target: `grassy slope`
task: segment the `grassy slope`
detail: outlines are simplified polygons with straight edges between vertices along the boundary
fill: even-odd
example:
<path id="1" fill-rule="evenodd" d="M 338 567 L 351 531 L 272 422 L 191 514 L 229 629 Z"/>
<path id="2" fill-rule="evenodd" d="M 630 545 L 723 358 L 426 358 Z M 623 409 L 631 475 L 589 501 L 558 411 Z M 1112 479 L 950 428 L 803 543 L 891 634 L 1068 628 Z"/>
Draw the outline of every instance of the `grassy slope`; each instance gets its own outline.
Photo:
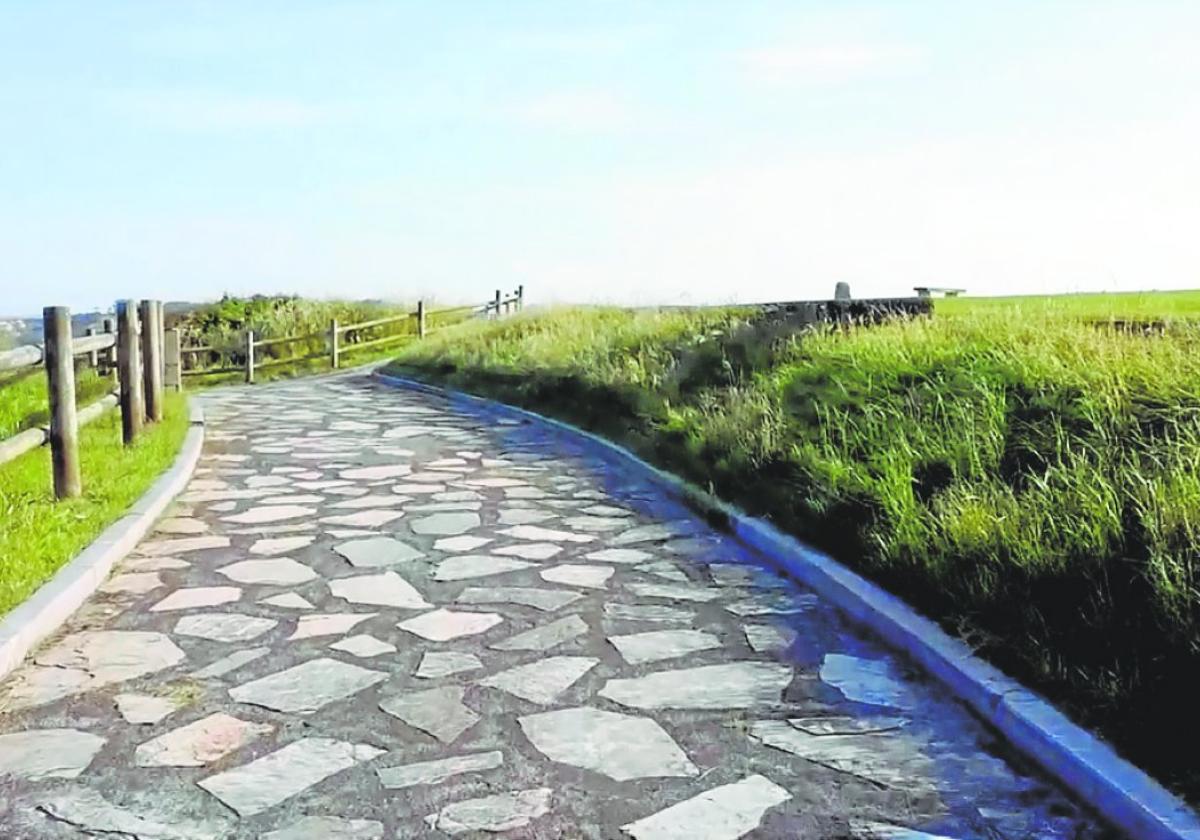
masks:
<path id="1" fill-rule="evenodd" d="M 38 368 L 18 377 L 9 377 L 0 382 L 0 441 L 10 437 L 24 430 L 48 423 L 49 417 L 46 377 L 44 369 Z M 110 392 L 114 386 L 113 380 L 99 377 L 91 368 L 79 367 L 76 372 L 76 391 L 77 405 L 81 408 Z"/>
<path id="2" fill-rule="evenodd" d="M 639 452 L 819 545 L 899 593 L 977 644 L 986 656 L 1045 690 L 1088 723 L 1100 726 L 1132 757 L 1196 798 L 1200 784 L 1192 759 L 1200 737 L 1185 725 L 1200 639 L 1196 570 L 1200 555 L 1200 333 L 1186 318 L 1200 313 L 1200 295 L 945 303 L 932 320 L 793 339 L 762 329 L 739 329 L 736 310 L 659 314 L 574 309 L 470 326 L 406 349 L 396 361 L 404 370 L 571 419 L 634 446 Z M 1109 316 L 1138 321 L 1174 319 L 1161 335 L 1124 331 L 1094 323 Z"/>
<path id="3" fill-rule="evenodd" d="M 64 502 L 53 502 L 49 452 L 43 447 L 0 467 L 0 616 L 22 601 L 110 524 L 120 518 L 174 460 L 188 428 L 187 407 L 182 395 L 168 394 L 166 418 L 161 424 L 151 426 L 132 448 L 122 446 L 119 412 L 113 411 L 79 431 L 84 497 Z"/>

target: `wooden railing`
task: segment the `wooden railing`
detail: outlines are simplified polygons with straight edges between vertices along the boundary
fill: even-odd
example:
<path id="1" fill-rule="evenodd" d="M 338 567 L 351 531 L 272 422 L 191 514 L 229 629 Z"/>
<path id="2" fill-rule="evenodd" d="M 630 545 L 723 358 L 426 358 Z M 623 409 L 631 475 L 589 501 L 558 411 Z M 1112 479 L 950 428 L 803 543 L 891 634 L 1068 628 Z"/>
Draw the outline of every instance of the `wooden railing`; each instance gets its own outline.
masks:
<path id="1" fill-rule="evenodd" d="M 494 297 L 485 303 L 427 311 L 424 301 L 419 301 L 414 311 L 351 324 L 341 324 L 332 319 L 327 330 L 304 334 L 258 338 L 252 330 L 246 330 L 233 358 L 208 367 L 200 367 L 195 360 L 204 356 L 233 356 L 232 349 L 205 345 L 178 347 L 176 358 L 180 367 L 180 376 L 189 377 L 241 373 L 249 384 L 255 381 L 255 371 L 326 359 L 331 369 L 338 369 L 345 354 L 378 348 L 404 340 L 422 339 L 440 329 L 430 325 L 431 318 L 457 315 L 497 318 L 523 309 L 524 287 L 520 286 L 506 296 L 498 289 Z M 321 342 L 322 346 L 319 351 L 262 359 L 259 350 L 304 342 Z M 412 323 L 414 329 L 362 340 L 361 333 L 403 323 Z"/>
<path id="2" fill-rule="evenodd" d="M 181 386 L 177 353 L 173 372 L 163 346 L 179 346 L 178 333 L 164 337 L 161 301 L 119 301 L 115 319 L 104 318 L 101 333 L 91 326 L 84 337 L 72 336 L 72 321 L 68 307 L 46 307 L 43 311 L 44 343 L 23 346 L 0 353 L 0 372 L 22 373 L 42 366 L 46 373 L 50 421 L 47 427 L 31 428 L 0 442 L 0 465 L 48 442 L 50 446 L 55 496 L 59 499 L 81 495 L 82 485 L 78 447 L 78 427 L 96 419 L 119 403 L 122 414 L 123 441 L 128 445 L 135 440 L 145 423 L 162 420 L 164 383 L 177 389 Z M 84 363 L 116 379 L 117 391 L 77 411 L 75 389 L 76 357 L 88 357 Z"/>

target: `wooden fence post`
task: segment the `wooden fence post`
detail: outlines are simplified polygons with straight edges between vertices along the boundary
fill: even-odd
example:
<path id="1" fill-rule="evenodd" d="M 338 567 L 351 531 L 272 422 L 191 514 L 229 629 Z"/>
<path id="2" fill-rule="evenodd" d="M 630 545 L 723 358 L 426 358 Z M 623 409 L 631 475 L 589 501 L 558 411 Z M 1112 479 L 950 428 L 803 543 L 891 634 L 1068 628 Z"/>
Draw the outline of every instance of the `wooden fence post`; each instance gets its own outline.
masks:
<path id="1" fill-rule="evenodd" d="M 117 325 L 118 377 L 120 385 L 120 403 L 121 407 L 123 440 L 126 445 L 132 444 L 140 433 L 143 425 L 144 409 L 137 331 L 137 302 L 133 300 L 118 301 L 117 310 Z"/>
<path id="2" fill-rule="evenodd" d="M 105 355 L 105 368 L 104 373 L 111 377 L 115 383 L 118 378 L 118 364 L 117 359 L 118 355 L 117 344 L 115 340 L 113 346 L 104 351 Z M 113 334 L 115 331 L 115 318 L 107 317 L 102 320 L 102 329 L 105 334 Z"/>
<path id="3" fill-rule="evenodd" d="M 338 329 L 338 323 L 337 319 L 331 319 L 330 326 L 330 360 L 332 369 L 337 369 L 339 364 Z"/>
<path id="4" fill-rule="evenodd" d="M 181 339 L 181 334 L 178 328 L 165 330 L 164 350 L 163 354 L 164 360 L 164 386 L 172 391 L 179 392 L 183 390 Z"/>
<path id="5" fill-rule="evenodd" d="M 157 313 L 158 337 L 158 346 L 160 350 L 160 357 L 159 374 L 160 382 L 165 382 L 165 371 L 166 367 L 165 358 L 165 309 L 164 304 L 161 300 L 155 302 Z"/>
<path id="6" fill-rule="evenodd" d="M 59 499 L 81 496 L 81 486 L 75 394 L 74 366 L 70 315 L 68 307 L 46 307 L 43 311 L 44 347 L 50 410 L 50 442 L 55 497 Z"/>
<path id="7" fill-rule="evenodd" d="M 523 283 L 517 287 L 517 305 L 516 307 L 518 312 L 523 310 L 523 306 L 524 288 Z"/>
<path id="8" fill-rule="evenodd" d="M 494 314 L 495 319 L 500 319 L 500 308 L 502 296 L 501 290 L 497 289 L 495 292 L 495 296 L 493 305 L 495 316 Z"/>
<path id="9" fill-rule="evenodd" d="M 99 365 L 99 351 L 94 350 L 88 353 L 88 364 L 94 371 Z M 88 326 L 85 331 L 85 335 L 89 337 L 95 336 L 97 332 L 95 326 Z"/>
<path id="10" fill-rule="evenodd" d="M 424 339 L 426 335 L 426 314 L 425 305 L 423 300 L 418 300 L 416 313 L 417 323 L 417 333 L 419 339 Z"/>
<path id="11" fill-rule="evenodd" d="M 254 352 L 254 332 L 251 330 L 246 330 L 246 362 L 245 381 L 248 383 L 254 383 L 254 369 L 255 365 Z"/>
<path id="12" fill-rule="evenodd" d="M 143 300 L 140 304 L 141 326 L 141 343 L 146 419 L 151 422 L 160 422 L 163 417 L 163 395 L 161 329 L 160 311 L 157 300 Z"/>

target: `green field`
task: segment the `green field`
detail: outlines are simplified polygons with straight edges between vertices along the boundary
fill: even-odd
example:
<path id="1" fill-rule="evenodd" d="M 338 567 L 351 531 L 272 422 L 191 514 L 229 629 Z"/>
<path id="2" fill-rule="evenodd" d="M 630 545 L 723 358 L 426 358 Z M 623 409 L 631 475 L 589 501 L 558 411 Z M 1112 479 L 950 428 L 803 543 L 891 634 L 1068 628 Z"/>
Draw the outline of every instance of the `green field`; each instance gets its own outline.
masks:
<path id="1" fill-rule="evenodd" d="M 122 445 L 120 412 L 112 411 L 80 430 L 80 450 L 84 495 L 78 499 L 57 502 L 53 499 L 49 449 L 42 447 L 0 466 L 0 616 L 20 603 L 126 511 L 175 459 L 189 424 L 185 399 L 179 394 L 167 394 L 165 421 L 146 427 L 146 431 L 131 448 Z"/>
<path id="2" fill-rule="evenodd" d="M 606 309 L 564 309 L 469 325 L 404 349 L 396 369 L 554 414 L 604 434 L 824 549 L 915 604 L 1002 667 L 1047 692 L 1081 720 L 1102 729 L 1123 751 L 1193 798 L 1200 798 L 1200 772 L 1192 758 L 1200 738 L 1186 723 L 1200 652 L 1200 327 L 1200 293 L 942 301 L 931 318 L 851 330 L 796 334 L 759 323 L 744 309 L 653 312 Z"/>
<path id="3" fill-rule="evenodd" d="M 0 379 L 0 440 L 6 439 L 24 430 L 49 423 L 49 414 L 46 375 L 44 368 L 37 368 L 15 376 Z M 116 385 L 112 379 L 99 377 L 91 368 L 81 367 L 76 370 L 76 394 L 77 406 L 81 408 L 112 391 Z"/>

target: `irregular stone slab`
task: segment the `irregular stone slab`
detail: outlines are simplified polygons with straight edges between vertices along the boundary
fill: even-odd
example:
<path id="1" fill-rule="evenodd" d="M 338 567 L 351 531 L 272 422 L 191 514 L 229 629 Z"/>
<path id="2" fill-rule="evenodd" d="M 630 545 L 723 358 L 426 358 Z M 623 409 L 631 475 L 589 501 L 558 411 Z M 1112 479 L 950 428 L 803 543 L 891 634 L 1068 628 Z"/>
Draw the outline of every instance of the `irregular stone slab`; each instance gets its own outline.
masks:
<path id="1" fill-rule="evenodd" d="M 549 498 L 549 494 L 545 491 L 537 487 L 529 486 L 518 486 L 512 487 L 504 488 L 504 494 L 507 500 L 540 500 Z"/>
<path id="2" fill-rule="evenodd" d="M 622 830 L 638 840 L 737 840 L 759 826 L 767 810 L 791 798 L 788 792 L 761 775 L 752 775 L 738 782 L 716 787 L 650 816 L 622 826 Z"/>
<path id="3" fill-rule="evenodd" d="M 452 836 L 472 832 L 484 831 L 494 833 L 501 833 L 528 826 L 533 820 L 549 812 L 552 792 L 549 788 L 540 788 L 505 793 L 453 803 L 426 817 L 426 823 L 433 830 L 440 831 Z"/>
<path id="4" fill-rule="evenodd" d="M 178 707 L 174 701 L 168 698 L 148 695 L 129 693 L 117 694 L 114 700 L 118 711 L 126 722 L 134 724 L 154 724 L 176 711 Z"/>
<path id="5" fill-rule="evenodd" d="M 335 546 L 334 550 L 355 567 L 379 567 L 412 561 L 425 556 L 422 552 L 396 539 L 389 537 L 372 537 L 365 539 L 352 540 Z"/>
<path id="6" fill-rule="evenodd" d="M 349 819 L 333 816 L 306 816 L 283 828 L 261 835 L 259 840 L 381 840 L 385 827 L 381 822 L 365 819 Z"/>
<path id="7" fill-rule="evenodd" d="M 446 641 L 465 636 L 480 634 L 501 623 L 504 619 L 495 613 L 462 612 L 445 609 L 439 609 L 401 622 L 396 627 L 432 641 Z"/>
<path id="8" fill-rule="evenodd" d="M 817 604 L 817 596 L 787 593 L 778 593 L 771 595 L 761 595 L 757 597 L 732 603 L 724 608 L 729 612 L 740 617 L 772 615 L 791 615 L 805 612 Z"/>
<path id="9" fill-rule="evenodd" d="M 878 734 L 897 730 L 906 726 L 908 722 L 905 718 L 890 716 L 873 716 L 864 718 L 847 716 L 828 716 L 823 717 L 789 718 L 787 724 L 800 731 L 814 736 L 835 735 Z"/>
<path id="10" fill-rule="evenodd" d="M 565 518 L 562 524 L 568 527 L 582 531 L 596 533 L 601 533 L 625 527 L 629 524 L 627 520 L 619 518 L 582 515 Z"/>
<path id="11" fill-rule="evenodd" d="M 709 573 L 715 582 L 723 586 L 744 586 L 769 589 L 783 588 L 790 589 L 791 585 L 788 581 L 771 572 L 757 567 L 732 564 L 711 563 L 708 567 Z"/>
<path id="12" fill-rule="evenodd" d="M 214 761 L 275 730 L 271 725 L 247 722 L 223 713 L 215 713 L 139 745 L 135 751 L 135 765 L 142 767 L 160 766 L 183 767 L 201 767 Z"/>
<path id="13" fill-rule="evenodd" d="M 570 615 L 505 639 L 490 645 L 492 649 L 508 651 L 521 650 L 545 651 L 587 632 L 589 627 L 579 615 Z"/>
<path id="14" fill-rule="evenodd" d="M 232 535 L 249 535 L 257 537 L 263 537 L 276 534 L 295 534 L 315 530 L 317 526 L 311 522 L 292 522 L 284 524 L 270 525 L 269 524 L 228 529 L 226 533 Z"/>
<path id="15" fill-rule="evenodd" d="M 218 678 L 264 656 L 271 650 L 267 647 L 257 647 L 236 651 L 192 673 L 192 677 L 198 679 Z"/>
<path id="16" fill-rule="evenodd" d="M 265 505 L 258 507 L 254 507 L 242 513 L 223 517 L 223 521 L 239 524 L 259 524 L 306 518 L 316 515 L 316 509 L 298 505 Z"/>
<path id="17" fill-rule="evenodd" d="M 105 738 L 73 729 L 59 728 L 55 729 L 37 729 L 0 735 L 0 778 L 13 777 L 34 780 L 53 778 L 73 779 L 79 776 L 88 766 L 105 743 Z"/>
<path id="18" fill-rule="evenodd" d="M 344 699 L 386 679 L 388 674 L 327 658 L 308 661 L 276 673 L 240 685 L 230 690 L 230 697 L 236 701 L 287 713 L 310 714 L 333 702 Z"/>
<path id="19" fill-rule="evenodd" d="M 449 685 L 423 691 L 393 696 L 381 700 L 379 706 L 382 711 L 399 719 L 408 725 L 430 735 L 444 743 L 451 743 L 480 720 L 480 716 L 463 703 L 464 687 L 455 685 Z"/>
<path id="20" fill-rule="evenodd" d="M 936 835 L 912 829 L 883 823 L 850 819 L 849 826 L 853 837 L 857 840 L 955 840 L 957 839 L 943 835 Z"/>
<path id="21" fill-rule="evenodd" d="M 514 538 L 536 542 L 574 542 L 581 543 L 595 541 L 595 536 L 588 534 L 578 534 L 573 532 L 544 528 L 532 525 L 520 525 L 500 531 L 500 534 Z"/>
<path id="22" fill-rule="evenodd" d="M 467 479 L 464 483 L 469 486 L 476 487 L 499 488 L 522 486 L 528 485 L 526 481 L 511 478 L 501 477 L 486 477 L 482 478 Z"/>
<path id="23" fill-rule="evenodd" d="M 479 681 L 480 685 L 499 689 L 531 702 L 545 705 L 552 703 L 567 689 L 597 664 L 600 660 L 590 657 L 568 656 L 555 656 L 505 670 Z"/>
<path id="24" fill-rule="evenodd" d="M 395 646 L 378 639 L 368 634 L 361 634 L 345 639 L 331 645 L 331 649 L 346 652 L 361 658 L 368 658 L 388 653 L 393 653 L 397 650 Z"/>
<path id="25" fill-rule="evenodd" d="M 662 630 L 634 634 L 609 636 L 608 640 L 618 651 L 626 662 L 631 665 L 660 661 L 720 647 L 720 641 L 716 636 L 696 630 Z"/>
<path id="26" fill-rule="evenodd" d="M 488 752 L 468 754 L 437 760 L 422 762 L 387 768 L 378 768 L 377 773 L 382 787 L 386 789 L 398 789 L 420 785 L 437 784 L 454 776 L 476 772 L 481 772 L 498 768 L 503 765 L 503 755 L 499 750 Z"/>
<path id="27" fill-rule="evenodd" d="M 393 571 L 387 571 L 379 574 L 337 579 L 329 581 L 329 587 L 333 596 L 344 599 L 352 603 L 384 606 L 405 609 L 425 609 L 431 606 L 409 582 Z"/>
<path id="28" fill-rule="evenodd" d="M 601 562 L 621 564 L 638 564 L 652 559 L 653 555 L 637 549 L 611 548 L 592 552 L 585 555 L 585 559 Z"/>
<path id="29" fill-rule="evenodd" d="M 413 532 L 422 535 L 451 536 L 461 535 L 481 525 L 481 519 L 477 513 L 469 512 L 439 513 L 413 520 L 410 525 Z"/>
<path id="30" fill-rule="evenodd" d="M 715 600 L 723 595 L 720 590 L 708 589 L 695 586 L 647 583 L 630 583 L 625 586 L 634 594 L 641 597 L 666 599 L 675 601 L 708 602 Z"/>
<path id="31" fill-rule="evenodd" d="M 654 541 L 659 542 L 689 533 L 691 529 L 680 523 L 669 523 L 638 526 L 621 533 L 610 540 L 610 544 L 614 546 L 624 546 L 637 543 Z"/>
<path id="32" fill-rule="evenodd" d="M 695 613 L 689 610 L 664 606 L 642 605 L 631 605 L 616 603 L 609 603 L 604 605 L 604 612 L 606 617 L 616 620 L 662 623 L 692 623 L 695 618 Z"/>
<path id="33" fill-rule="evenodd" d="M 536 567 L 533 564 L 507 558 L 484 555 L 460 555 L 443 560 L 437 567 L 434 573 L 434 579 L 441 581 L 455 581 L 513 572 Z"/>
<path id="34" fill-rule="evenodd" d="M 516 508 L 509 507 L 500 509 L 499 516 L 499 525 L 521 525 L 534 524 L 554 518 L 559 514 L 550 511 L 526 508 Z"/>
<path id="35" fill-rule="evenodd" d="M 164 585 L 157 572 L 132 572 L 115 575 L 99 587 L 100 591 L 109 594 L 132 594 L 137 595 L 146 593 L 162 587 Z"/>
<path id="36" fill-rule="evenodd" d="M 298 640 L 329 635 L 340 635 L 348 632 L 360 623 L 377 615 L 377 613 L 323 613 L 300 616 L 295 630 L 288 640 Z"/>
<path id="37" fill-rule="evenodd" d="M 189 636 L 227 643 L 254 639 L 276 626 L 277 620 L 231 613 L 201 613 L 182 617 L 176 624 L 172 632 L 178 635 Z"/>
<path id="38" fill-rule="evenodd" d="M 242 766 L 200 780 L 197 784 L 242 816 L 251 816 L 266 810 L 343 770 L 381 755 L 384 751 L 369 745 L 349 743 L 332 739 L 312 737 L 298 740 Z"/>
<path id="39" fill-rule="evenodd" d="M 164 570 L 173 570 L 187 568 L 192 564 L 180 559 L 169 557 L 148 557 L 144 558 L 130 558 L 123 563 L 124 568 L 132 572 L 144 572 Z"/>
<path id="40" fill-rule="evenodd" d="M 904 709 L 913 708 L 914 700 L 907 688 L 891 676 L 889 664 L 881 660 L 871 660 L 839 654 L 825 654 L 819 674 L 822 681 L 837 688 L 849 700 L 867 704 Z"/>
<path id="41" fill-rule="evenodd" d="M 267 555 L 282 554 L 309 546 L 314 542 L 315 537 L 311 535 L 276 538 L 259 539 L 250 547 L 249 552 L 256 555 Z"/>
<path id="42" fill-rule="evenodd" d="M 433 679 L 482 668 L 482 663 L 474 654 L 455 652 L 427 652 L 423 656 L 415 673 L 416 677 L 424 679 Z"/>
<path id="43" fill-rule="evenodd" d="M 421 495 L 433 495 L 442 493 L 445 489 L 445 485 L 437 484 L 405 483 L 392 486 L 392 493 L 414 496 Z"/>
<path id="44" fill-rule="evenodd" d="M 401 477 L 411 473 L 411 466 L 404 464 L 386 465 L 362 467 L 343 470 L 339 474 L 342 479 L 353 481 L 370 481 Z"/>
<path id="45" fill-rule="evenodd" d="M 745 625 L 744 632 L 749 646 L 756 652 L 777 652 L 789 648 L 794 642 L 797 637 L 797 632 L 789 628 L 769 625 Z"/>
<path id="46" fill-rule="evenodd" d="M 654 720 L 585 707 L 579 707 L 525 716 L 518 719 L 521 728 L 533 746 L 550 760 L 594 771 L 617 781 L 654 777 L 692 777 L 700 772 L 663 728 Z"/>
<path id="47" fill-rule="evenodd" d="M 458 552 L 471 551 L 493 541 L 491 538 L 472 536 L 457 536 L 439 539 L 434 544 L 434 549 L 439 551 Z"/>
<path id="48" fill-rule="evenodd" d="M 837 735 L 811 735 L 783 721 L 755 721 L 750 728 L 750 737 L 766 745 L 792 754 L 834 770 L 870 780 L 885 787 L 916 791 L 934 789 L 935 769 L 933 762 L 919 751 L 912 739 L 896 733 Z"/>
<path id="49" fill-rule="evenodd" d="M 289 609 L 308 610 L 315 608 L 313 604 L 302 596 L 298 594 L 290 592 L 262 599 L 259 603 L 277 607 Z"/>
<path id="50" fill-rule="evenodd" d="M 71 634 L 34 658 L 35 665 L 18 670 L 12 681 L 4 707 L 11 711 L 52 702 L 59 699 L 161 671 L 183 661 L 186 655 L 164 634 L 156 632 L 105 630 Z"/>
<path id="51" fill-rule="evenodd" d="M 230 539 L 225 536 L 204 536 L 151 542 L 139 546 L 139 552 L 145 556 L 158 557 L 203 550 L 225 548 L 230 546 Z"/>
<path id="52" fill-rule="evenodd" d="M 237 587 L 217 586 L 215 587 L 196 587 L 179 589 L 169 595 L 150 608 L 150 612 L 162 612 L 215 606 L 239 600 L 243 591 Z"/>
<path id="53" fill-rule="evenodd" d="M 363 495 L 356 498 L 352 498 L 335 503 L 331 507 L 335 509 L 343 509 L 360 510 L 374 508 L 397 508 L 406 501 L 405 497 L 389 494 L 387 495 Z"/>
<path id="54" fill-rule="evenodd" d="M 177 814 L 169 813 L 139 812 L 111 804 L 92 788 L 80 786 L 72 789 L 58 790 L 38 803 L 37 807 L 54 820 L 70 825 L 89 836 L 132 838 L 136 840 L 217 840 L 227 834 L 227 830 L 214 824 L 205 824 L 180 819 Z"/>
<path id="55" fill-rule="evenodd" d="M 637 571 L 644 572 L 669 581 L 686 584 L 690 583 L 690 578 L 675 564 L 669 561 L 652 561 L 635 567 Z"/>
<path id="56" fill-rule="evenodd" d="M 218 569 L 217 572 L 236 582 L 245 584 L 286 586 L 304 583 L 317 577 L 316 573 L 309 567 L 289 558 L 275 558 L 264 560 L 248 560 L 236 562 Z"/>
<path id="57" fill-rule="evenodd" d="M 474 604 L 512 603 L 531 607 L 543 611 L 554 611 L 584 597 L 578 593 L 570 591 L 520 587 L 496 587 L 490 588 L 468 587 L 456 599 L 457 603 Z"/>
<path id="58" fill-rule="evenodd" d="M 563 564 L 540 572 L 540 577 L 549 582 L 595 589 L 603 589 L 607 587 L 607 581 L 614 573 L 614 567 L 594 565 Z"/>
<path id="59" fill-rule="evenodd" d="M 594 516 L 605 517 L 629 517 L 633 515 L 633 512 L 627 509 L 606 504 L 595 504 L 582 509 L 582 513 Z"/>
<path id="60" fill-rule="evenodd" d="M 292 505 L 304 505 L 319 504 L 325 501 L 323 496 L 312 494 L 292 494 L 268 497 L 261 499 L 261 505 L 271 506 Z"/>
<path id="61" fill-rule="evenodd" d="M 503 547 L 494 550 L 494 554 L 509 556 L 515 556 L 530 560 L 546 560 L 564 551 L 562 547 L 549 543 L 530 543 Z"/>
<path id="62" fill-rule="evenodd" d="M 404 516 L 403 510 L 370 509 L 351 514 L 322 517 L 319 521 L 326 524 L 370 528 L 379 527 Z"/>
<path id="63" fill-rule="evenodd" d="M 625 706 L 646 709 L 732 709 L 779 705 L 783 691 L 792 680 L 792 668 L 777 663 L 741 662 L 662 671 L 631 679 L 611 679 L 599 692 L 600 696 Z"/>
<path id="64" fill-rule="evenodd" d="M 246 479 L 245 483 L 248 488 L 256 488 L 277 487 L 290 484 L 291 480 L 283 476 L 275 475 L 254 475 Z"/>

